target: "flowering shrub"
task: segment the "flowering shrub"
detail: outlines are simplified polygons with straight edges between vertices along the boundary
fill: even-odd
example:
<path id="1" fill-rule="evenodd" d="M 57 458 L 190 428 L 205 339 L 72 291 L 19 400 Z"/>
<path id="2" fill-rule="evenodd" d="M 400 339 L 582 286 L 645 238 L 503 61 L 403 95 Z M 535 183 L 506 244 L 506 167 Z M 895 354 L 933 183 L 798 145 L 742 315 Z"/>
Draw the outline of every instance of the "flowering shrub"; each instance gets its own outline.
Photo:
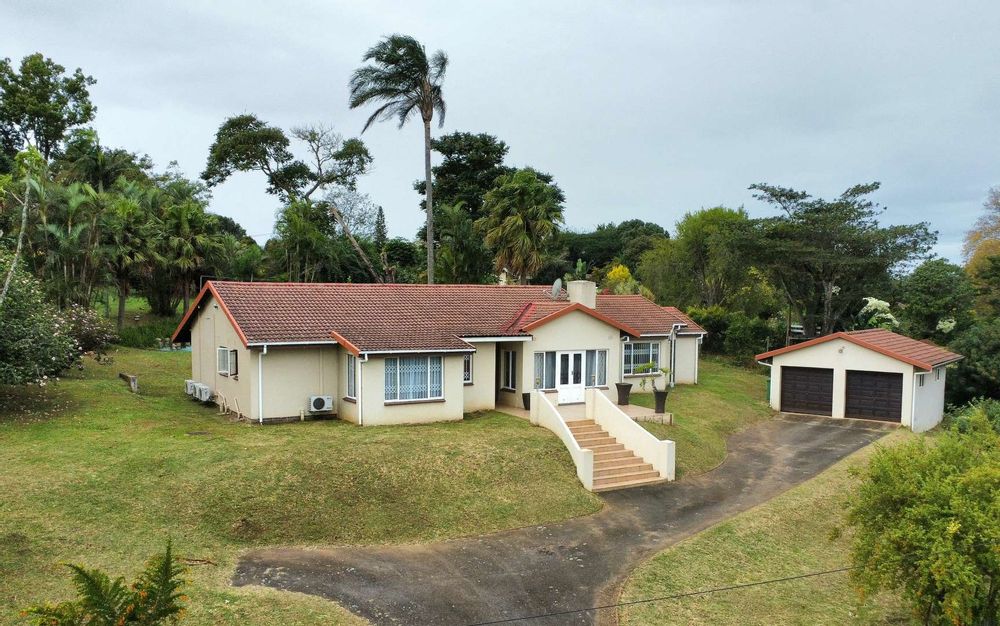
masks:
<path id="1" fill-rule="evenodd" d="M 859 318 L 862 325 L 867 328 L 877 328 L 892 329 L 899 326 L 899 322 L 890 310 L 890 306 L 888 302 L 872 297 L 863 298 L 866 303 L 859 313 Z"/>
<path id="2" fill-rule="evenodd" d="M 14 273 L 9 291 L 0 311 L 0 384 L 16 384 L 35 383 L 43 385 L 78 360 L 80 348 L 70 331 L 67 322 L 61 318 L 54 306 L 45 300 L 38 281 L 19 268 Z M 0 276 L 5 276 L 13 257 L 0 250 Z"/>
<path id="3" fill-rule="evenodd" d="M 85 352 L 91 352 L 102 353 L 111 343 L 115 343 L 118 339 L 111 323 L 92 309 L 75 304 L 65 310 L 62 315 L 69 332 L 76 341 L 80 349 Z"/>

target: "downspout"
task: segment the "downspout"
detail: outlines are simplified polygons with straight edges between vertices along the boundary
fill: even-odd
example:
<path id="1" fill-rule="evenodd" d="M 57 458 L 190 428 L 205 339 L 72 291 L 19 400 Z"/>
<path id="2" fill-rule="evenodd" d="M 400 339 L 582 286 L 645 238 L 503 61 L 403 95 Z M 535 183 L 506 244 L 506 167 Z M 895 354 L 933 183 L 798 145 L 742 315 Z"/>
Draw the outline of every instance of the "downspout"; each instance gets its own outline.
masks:
<path id="1" fill-rule="evenodd" d="M 676 372 L 676 348 L 677 332 L 679 328 L 686 326 L 686 324 L 673 324 L 671 329 L 670 338 L 670 365 L 669 384 L 671 388 L 675 388 Z"/>
<path id="2" fill-rule="evenodd" d="M 363 355 L 359 355 L 357 368 L 357 396 L 356 400 L 358 409 L 358 426 L 364 426 L 363 415 L 363 368 L 361 365 L 368 362 L 368 355 L 367 353 Z"/>
<path id="3" fill-rule="evenodd" d="M 268 345 L 264 344 L 258 358 L 258 416 L 259 424 L 263 425 L 263 356 L 267 354 Z"/>

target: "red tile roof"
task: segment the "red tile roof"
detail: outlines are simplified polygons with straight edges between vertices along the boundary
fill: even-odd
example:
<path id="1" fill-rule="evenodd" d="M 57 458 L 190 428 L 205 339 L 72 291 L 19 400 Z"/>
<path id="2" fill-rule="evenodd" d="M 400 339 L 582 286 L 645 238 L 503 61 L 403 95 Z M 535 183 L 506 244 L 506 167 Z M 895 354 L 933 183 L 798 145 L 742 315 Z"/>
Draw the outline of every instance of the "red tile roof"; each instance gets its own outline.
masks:
<path id="1" fill-rule="evenodd" d="M 691 318 L 676 307 L 668 306 L 664 306 L 662 309 L 675 318 L 677 323 L 681 323 L 686 324 L 686 328 L 682 329 L 681 334 L 690 333 L 706 333 L 703 327 L 696 323 Z"/>
<path id="2" fill-rule="evenodd" d="M 174 341 L 188 340 L 195 311 L 201 308 L 207 295 L 214 296 L 246 345 L 269 343 L 314 343 L 334 340 L 355 352 L 414 350 L 465 350 L 471 347 L 461 337 L 526 336 L 528 326 L 534 328 L 555 318 L 568 308 L 579 308 L 566 300 L 552 300 L 546 286 L 455 285 L 229 282 L 210 281 L 206 284 L 174 334 Z M 668 334 L 676 316 L 640 296 L 620 296 L 598 295 L 597 311 L 584 311 L 631 334 Z"/>
<path id="3" fill-rule="evenodd" d="M 757 355 L 756 360 L 761 361 L 782 354 L 805 348 L 839 338 L 909 364 L 923 370 L 930 370 L 934 367 L 960 360 L 963 356 L 949 351 L 932 343 L 913 339 L 884 329 L 869 329 L 835 333 Z"/>

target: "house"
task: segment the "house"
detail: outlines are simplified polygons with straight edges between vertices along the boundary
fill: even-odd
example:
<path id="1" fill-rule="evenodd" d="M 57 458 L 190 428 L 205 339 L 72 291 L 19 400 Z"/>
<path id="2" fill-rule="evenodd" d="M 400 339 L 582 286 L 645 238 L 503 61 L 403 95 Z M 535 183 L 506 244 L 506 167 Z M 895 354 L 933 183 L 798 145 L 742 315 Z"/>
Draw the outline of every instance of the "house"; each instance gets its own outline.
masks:
<path id="1" fill-rule="evenodd" d="M 778 411 L 858 419 L 867 419 L 901 423 L 916 432 L 927 431 L 941 422 L 943 415 L 947 366 L 963 357 L 938 346 L 881 329 L 835 333 L 757 355 L 757 362 L 771 367 L 770 406 Z"/>
<path id="2" fill-rule="evenodd" d="M 598 294 L 594 282 L 573 281 L 553 299 L 550 288 L 540 286 L 262 283 L 212 281 L 205 284 L 173 335 L 173 342 L 190 342 L 192 347 L 192 383 L 204 385 L 215 401 L 258 422 L 296 420 L 306 417 L 335 416 L 364 426 L 462 419 L 464 413 L 504 406 L 521 407 L 532 390 L 551 392 L 559 404 L 582 403 L 589 388 L 614 398 L 614 383 L 637 381 L 639 366 L 650 362 L 671 369 L 667 383 L 697 383 L 702 329 L 679 310 L 661 307 L 639 296 Z"/>

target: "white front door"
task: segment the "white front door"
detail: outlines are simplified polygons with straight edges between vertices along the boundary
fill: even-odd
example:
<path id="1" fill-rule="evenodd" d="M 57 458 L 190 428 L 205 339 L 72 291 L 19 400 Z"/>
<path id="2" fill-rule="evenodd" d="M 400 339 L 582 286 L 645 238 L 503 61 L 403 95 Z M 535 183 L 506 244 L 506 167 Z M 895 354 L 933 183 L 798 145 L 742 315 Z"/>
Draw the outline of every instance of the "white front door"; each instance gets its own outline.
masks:
<path id="1" fill-rule="evenodd" d="M 556 387 L 558 395 L 558 403 L 563 404 L 584 402 L 584 354 L 581 350 L 574 352 L 557 352 Z"/>

